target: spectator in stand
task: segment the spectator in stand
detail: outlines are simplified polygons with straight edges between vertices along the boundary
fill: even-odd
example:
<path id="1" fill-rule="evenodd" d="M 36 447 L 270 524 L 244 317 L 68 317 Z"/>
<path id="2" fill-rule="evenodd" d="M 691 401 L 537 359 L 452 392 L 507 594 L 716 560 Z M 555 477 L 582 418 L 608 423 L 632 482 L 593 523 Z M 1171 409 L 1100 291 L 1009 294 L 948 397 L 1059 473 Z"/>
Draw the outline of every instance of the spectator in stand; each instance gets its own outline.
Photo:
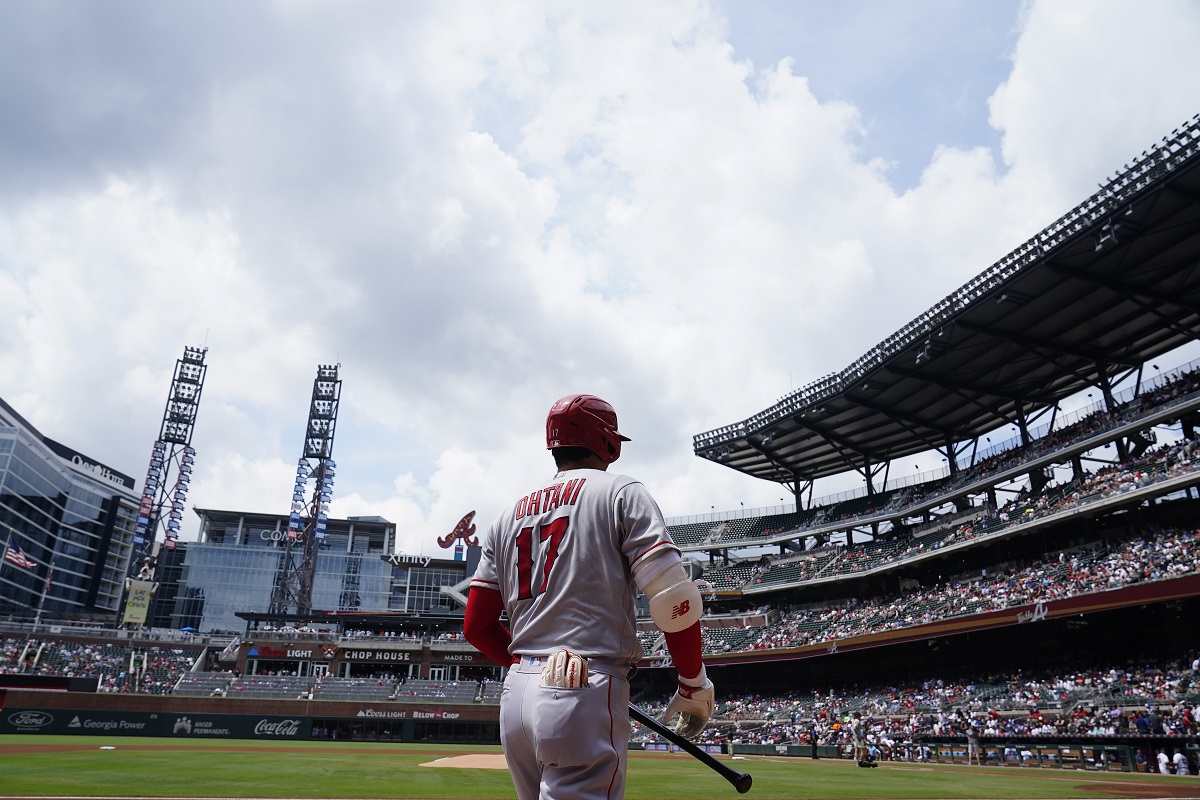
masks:
<path id="1" fill-rule="evenodd" d="M 99 692 L 135 692 L 158 694 L 169 692 L 195 659 L 197 653 L 184 650 L 90 641 L 62 640 L 40 640 L 0 637 L 0 673 L 12 672 L 97 678 Z M 21 660 L 22 651 L 26 657 Z"/>
<path id="2" fill-rule="evenodd" d="M 833 641 L 858 635 L 923 624 L 953 616 L 983 612 L 1124 586 L 1133 583 L 1170 578 L 1200 571 L 1200 530 L 1183 530 L 1147 534 L 1105 544 L 1101 543 L 1072 552 L 1055 554 L 1021 567 L 1012 567 L 971 579 L 959 579 L 889 597 L 858 600 L 836 607 L 808 607 L 788 612 L 763 630 L 760 636 L 749 643 L 749 649 L 767 649 Z"/>
<path id="3" fill-rule="evenodd" d="M 1180 699 L 1180 685 L 1188 671 L 1185 664 L 1130 664 L 1057 674 L 982 676 L 972 683 L 935 679 L 911 686 L 877 686 L 867 689 L 824 693 L 800 690 L 773 695 L 753 693 L 724 698 L 718 705 L 712 729 L 705 734 L 705 743 L 809 744 L 813 742 L 843 748 L 847 756 L 853 755 L 853 725 L 842 724 L 847 715 L 839 709 L 857 708 L 865 723 L 865 735 L 879 746 L 885 757 L 920 758 L 917 738 L 925 735 L 965 737 L 974 728 L 975 738 L 1009 736 L 1117 736 L 1116 720 L 1122 718 L 1121 705 L 1134 697 L 1147 697 L 1150 707 L 1134 717 L 1150 720 L 1152 711 L 1169 707 Z M 1168 726 L 1164 735 L 1181 737 L 1188 734 L 1182 726 Z M 1022 713 L 1019 709 L 1033 696 L 1041 704 Z M 1076 703 L 1068 714 L 1061 708 Z M 653 738 L 642 733 L 643 741 Z"/>
<path id="4" fill-rule="evenodd" d="M 907 506 L 914 507 L 936 497 L 949 497 L 957 487 L 965 487 L 990 475 L 999 475 L 1035 458 L 1047 455 L 1064 446 L 1086 440 L 1103 431 L 1123 425 L 1141 415 L 1148 409 L 1171 402 L 1200 390 L 1200 374 L 1187 373 L 1145 392 L 1137 398 L 1110 411 L 1098 410 L 1091 415 L 1033 441 L 1029 444 L 987 457 L 952 478 L 930 482 L 926 485 L 876 495 L 875 499 L 859 498 L 824 507 L 811 514 L 806 525 L 801 525 L 792 532 L 798 536 L 803 535 L 803 528 L 816 528 L 845 519 L 873 516 Z M 996 511 L 985 528 L 994 528 L 996 524 L 1039 516 L 1031 509 Z M 713 542 L 762 537 L 764 532 L 752 526 L 745 536 L 730 536 L 724 530 L 707 538 Z M 959 540 L 965 531 L 960 529 L 948 534 L 943 544 Z M 1139 480 L 1128 484 L 1124 491 L 1144 485 L 1149 476 L 1143 473 Z M 965 527 L 970 534 L 977 533 L 969 523 Z M 846 566 L 856 563 L 858 557 L 851 557 Z"/>

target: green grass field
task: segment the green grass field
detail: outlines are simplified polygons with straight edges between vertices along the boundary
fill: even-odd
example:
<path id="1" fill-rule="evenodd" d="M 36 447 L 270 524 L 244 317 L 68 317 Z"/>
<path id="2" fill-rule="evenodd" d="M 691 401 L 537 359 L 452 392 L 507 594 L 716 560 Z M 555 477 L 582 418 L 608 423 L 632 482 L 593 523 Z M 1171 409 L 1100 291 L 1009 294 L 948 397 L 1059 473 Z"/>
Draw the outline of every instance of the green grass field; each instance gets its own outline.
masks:
<path id="1" fill-rule="evenodd" d="M 501 770 L 436 768 L 418 766 L 441 756 L 499 751 L 495 747 L 311 742 L 279 743 L 231 740 L 184 742 L 122 737 L 33 736 L 0 736 L 0 796 L 379 798 L 488 800 L 515 796 L 507 773 Z M 754 790 L 746 797 L 776 800 L 787 798 L 883 800 L 893 798 L 1017 798 L 1200 797 L 1200 778 L 1015 768 L 978 768 L 889 764 L 867 771 L 843 761 L 748 757 L 734 763 L 754 775 Z M 704 800 L 739 796 L 725 782 L 688 757 L 634 753 L 631 758 L 626 796 L 632 800 Z"/>

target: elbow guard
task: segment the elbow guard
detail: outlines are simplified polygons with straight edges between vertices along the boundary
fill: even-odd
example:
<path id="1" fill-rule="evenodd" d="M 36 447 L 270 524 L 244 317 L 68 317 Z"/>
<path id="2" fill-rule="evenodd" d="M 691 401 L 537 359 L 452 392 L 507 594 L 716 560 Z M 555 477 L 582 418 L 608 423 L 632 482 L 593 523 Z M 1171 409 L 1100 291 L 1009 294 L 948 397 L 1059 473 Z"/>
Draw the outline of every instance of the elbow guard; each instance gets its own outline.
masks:
<path id="1" fill-rule="evenodd" d="M 703 603 L 701 595 L 693 581 L 684 579 L 654 594 L 649 600 L 651 616 L 657 627 L 665 633 L 674 633 L 685 630 L 701 619 L 703 611 Z"/>

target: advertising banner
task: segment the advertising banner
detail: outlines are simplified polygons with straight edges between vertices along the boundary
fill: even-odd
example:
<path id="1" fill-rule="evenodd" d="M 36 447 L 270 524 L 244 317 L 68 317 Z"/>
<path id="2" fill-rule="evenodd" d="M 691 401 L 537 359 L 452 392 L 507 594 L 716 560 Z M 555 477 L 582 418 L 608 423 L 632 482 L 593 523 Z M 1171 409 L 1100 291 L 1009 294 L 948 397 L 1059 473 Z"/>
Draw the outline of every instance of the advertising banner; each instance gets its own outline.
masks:
<path id="1" fill-rule="evenodd" d="M 311 734 L 311 720 L 307 718 L 254 715 L 225 715 L 153 712 L 120 712 L 50 709 L 10 709 L 0 711 L 0 733 L 92 734 L 109 735 L 158 736 L 176 738 L 247 738 L 296 740 L 309 738 Z"/>
<path id="2" fill-rule="evenodd" d="M 142 580 L 130 579 L 128 583 L 128 587 L 125 611 L 122 621 L 123 624 L 144 625 L 147 617 L 155 586 L 155 582 Z"/>
<path id="3" fill-rule="evenodd" d="M 395 662 L 412 662 L 414 651 L 384 650 L 365 650 L 347 649 L 342 652 L 343 661 L 380 663 Z"/>
<path id="4" fill-rule="evenodd" d="M 337 645 L 312 646 L 300 645 L 286 645 L 255 644 L 247 650 L 246 656 L 250 658 L 290 660 L 331 660 L 337 655 Z"/>

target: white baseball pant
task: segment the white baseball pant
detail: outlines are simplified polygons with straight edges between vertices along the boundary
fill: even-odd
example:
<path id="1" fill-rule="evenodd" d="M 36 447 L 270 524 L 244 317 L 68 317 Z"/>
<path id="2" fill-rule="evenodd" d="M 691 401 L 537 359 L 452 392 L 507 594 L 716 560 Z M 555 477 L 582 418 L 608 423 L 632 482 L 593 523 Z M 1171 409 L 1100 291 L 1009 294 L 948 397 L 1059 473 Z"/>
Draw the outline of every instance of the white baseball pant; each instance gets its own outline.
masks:
<path id="1" fill-rule="evenodd" d="M 524 657 L 507 674 L 501 696 L 500 728 L 502 745 L 519 800 L 619 800 L 623 799 L 630 726 L 628 713 L 629 691 L 626 667 L 608 668 L 591 659 L 587 685 L 577 689 L 550 688 L 542 685 L 543 658 Z"/>

